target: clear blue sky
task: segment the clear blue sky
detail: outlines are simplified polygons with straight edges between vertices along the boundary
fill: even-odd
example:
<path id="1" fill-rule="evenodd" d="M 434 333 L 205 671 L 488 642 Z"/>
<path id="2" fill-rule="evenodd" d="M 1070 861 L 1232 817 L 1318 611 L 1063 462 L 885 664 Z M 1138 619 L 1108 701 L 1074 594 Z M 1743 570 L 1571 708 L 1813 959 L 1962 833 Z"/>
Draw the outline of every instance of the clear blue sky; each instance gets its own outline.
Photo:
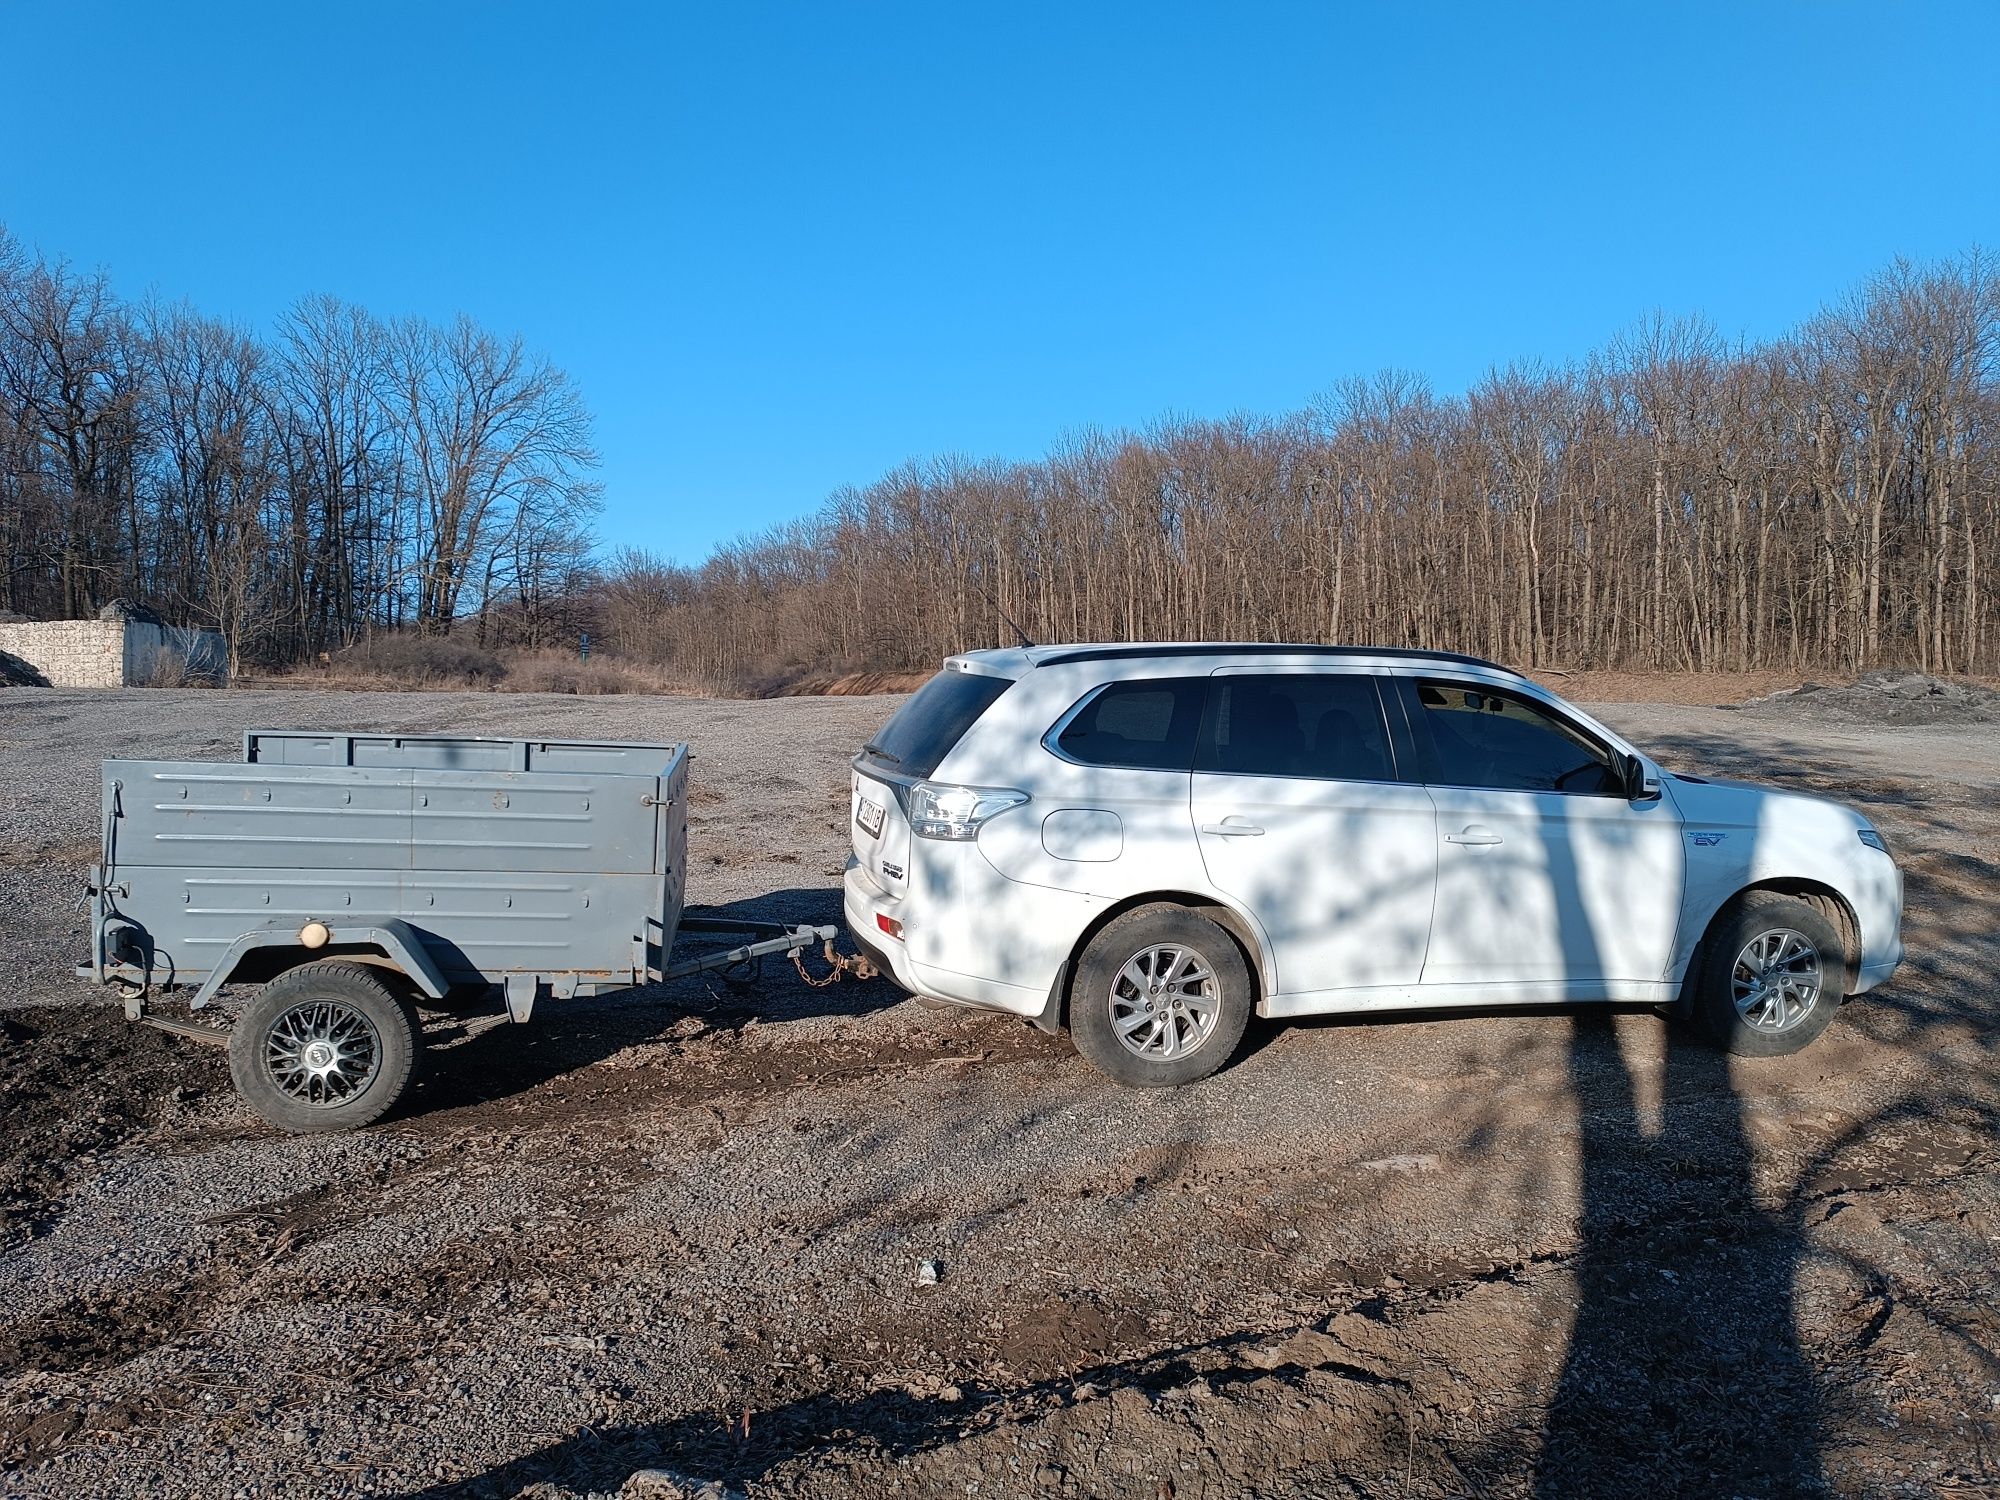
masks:
<path id="1" fill-rule="evenodd" d="M 1398 365 L 1456 391 L 1496 362 L 1577 356 L 1651 308 L 1706 312 L 1731 336 L 1775 334 L 1898 253 L 1929 258 L 2000 239 L 2000 4 L 1104 4 L 476 4 L 466 0 L 253 4 L 0 0 L 0 221 L 33 246 L 260 327 L 300 294 L 330 291 L 385 314 L 466 312 L 545 351 L 576 376 L 598 420 L 607 537 L 693 560 L 720 539 L 806 513 L 834 488 L 933 452 L 1030 457 L 1079 426 L 1295 408 L 1343 376 Z"/>

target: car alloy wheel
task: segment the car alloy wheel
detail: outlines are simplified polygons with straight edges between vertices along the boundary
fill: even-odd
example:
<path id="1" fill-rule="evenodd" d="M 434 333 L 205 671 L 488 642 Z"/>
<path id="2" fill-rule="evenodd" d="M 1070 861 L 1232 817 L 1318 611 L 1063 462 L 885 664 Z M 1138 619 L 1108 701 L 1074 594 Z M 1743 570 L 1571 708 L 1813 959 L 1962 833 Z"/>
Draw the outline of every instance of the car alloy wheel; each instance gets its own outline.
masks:
<path id="1" fill-rule="evenodd" d="M 1213 1033 L 1219 1011 L 1215 974 L 1209 964 L 1192 948 L 1174 944 L 1157 944 L 1139 951 L 1122 966 L 1111 985 L 1109 1003 L 1114 1035 L 1129 1053 L 1149 1061 L 1170 1061 L 1198 1050 Z"/>
<path id="2" fill-rule="evenodd" d="M 1807 936 L 1790 929 L 1774 929 L 1754 936 L 1738 953 L 1730 977 L 1733 1004 L 1746 1025 L 1761 1032 L 1780 1033 L 1796 1027 L 1815 1007 L 1823 990 L 1823 968 L 1819 952 Z"/>

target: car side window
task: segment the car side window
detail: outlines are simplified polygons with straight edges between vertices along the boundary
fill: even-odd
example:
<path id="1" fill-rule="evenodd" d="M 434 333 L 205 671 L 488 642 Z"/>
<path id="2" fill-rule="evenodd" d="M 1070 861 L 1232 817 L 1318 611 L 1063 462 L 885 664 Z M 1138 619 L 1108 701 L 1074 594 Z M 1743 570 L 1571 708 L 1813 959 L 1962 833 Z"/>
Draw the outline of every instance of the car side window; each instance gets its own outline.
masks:
<path id="1" fill-rule="evenodd" d="M 1213 679 L 1210 708 L 1196 762 L 1199 770 L 1234 774 L 1374 781 L 1396 780 L 1378 689 L 1370 674 L 1296 673 L 1221 674 Z"/>
<path id="2" fill-rule="evenodd" d="M 1497 789 L 1593 795 L 1616 794 L 1622 786 L 1606 751 L 1554 715 L 1523 698 L 1483 686 L 1427 681 L 1416 684 L 1416 696 L 1436 750 L 1438 784 Z"/>
<path id="3" fill-rule="evenodd" d="M 1186 771 L 1191 768 L 1207 683 L 1204 679 L 1141 679 L 1110 684 L 1085 700 L 1061 730 L 1054 743 L 1060 754 L 1083 764 L 1115 768 Z"/>

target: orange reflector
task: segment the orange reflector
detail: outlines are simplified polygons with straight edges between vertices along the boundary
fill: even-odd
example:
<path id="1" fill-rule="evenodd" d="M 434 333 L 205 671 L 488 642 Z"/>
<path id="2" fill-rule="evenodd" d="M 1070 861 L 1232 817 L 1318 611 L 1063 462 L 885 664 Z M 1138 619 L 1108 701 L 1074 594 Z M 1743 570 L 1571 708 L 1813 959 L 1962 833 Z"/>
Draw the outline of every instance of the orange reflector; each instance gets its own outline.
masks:
<path id="1" fill-rule="evenodd" d="M 902 924 L 898 921 L 889 917 L 885 914 L 878 913 L 876 919 L 879 929 L 889 936 L 900 940 L 902 936 Z"/>

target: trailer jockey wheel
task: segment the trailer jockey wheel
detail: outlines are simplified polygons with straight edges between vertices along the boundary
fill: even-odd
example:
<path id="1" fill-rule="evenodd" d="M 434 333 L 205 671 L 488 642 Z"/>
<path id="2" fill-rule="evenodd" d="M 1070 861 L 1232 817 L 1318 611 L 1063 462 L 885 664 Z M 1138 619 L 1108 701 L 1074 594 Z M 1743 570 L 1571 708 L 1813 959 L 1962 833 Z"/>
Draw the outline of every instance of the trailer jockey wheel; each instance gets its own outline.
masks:
<path id="1" fill-rule="evenodd" d="M 374 1122 L 400 1101 L 413 1079 L 419 1050 L 417 1018 L 411 1006 L 368 965 L 332 960 L 294 968 L 265 986 L 239 1017 L 228 1036 L 231 1074 L 239 1095 L 266 1123 L 293 1133 L 319 1133 L 351 1129 Z"/>

